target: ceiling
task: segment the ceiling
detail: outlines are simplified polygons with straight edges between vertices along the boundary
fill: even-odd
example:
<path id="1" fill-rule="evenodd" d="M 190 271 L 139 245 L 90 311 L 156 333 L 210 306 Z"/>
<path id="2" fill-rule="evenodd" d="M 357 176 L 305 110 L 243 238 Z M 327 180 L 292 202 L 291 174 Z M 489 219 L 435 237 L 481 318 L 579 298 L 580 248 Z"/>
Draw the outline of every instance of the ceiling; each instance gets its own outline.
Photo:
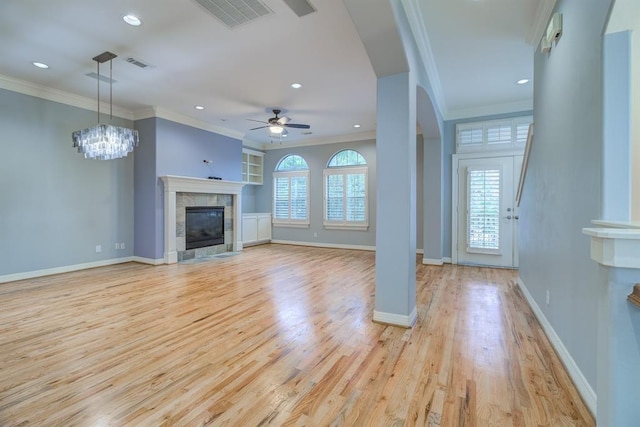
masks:
<path id="1" fill-rule="evenodd" d="M 342 0 L 310 0 L 317 11 L 299 18 L 283 0 L 262 0 L 273 13 L 230 29 L 194 0 L 77 0 L 53 1 L 31 0 L 1 0 L 0 5 L 0 59 L 0 87 L 28 86 L 33 91 L 53 91 L 95 103 L 97 82 L 85 74 L 97 71 L 93 57 L 107 50 L 119 55 L 113 62 L 113 100 L 118 112 L 135 119 L 155 115 L 218 131 L 257 144 L 300 144 L 372 137 L 376 124 L 376 77 L 362 42 Z M 519 78 L 533 78 L 533 46 L 526 41 L 533 39 L 550 0 L 459 0 L 433 1 L 419 0 L 418 5 L 424 18 L 426 41 L 433 55 L 424 62 L 435 64 L 430 75 L 445 119 L 526 109 L 532 106 L 532 84 L 515 85 Z M 312 125 L 309 131 L 291 128 L 286 138 L 272 138 L 267 129 L 249 130 L 261 124 L 246 119 L 266 121 L 277 106 L 292 122 Z M 134 28 L 121 20 L 125 14 L 136 14 L 143 24 Z M 143 69 L 124 61 L 129 56 L 152 65 Z M 38 69 L 31 64 L 34 60 L 48 64 L 48 69 Z M 102 84 L 102 100 L 108 103 L 106 84 Z M 101 75 L 108 75 L 108 63 L 101 67 Z M 290 88 L 295 81 L 303 84 L 301 89 Z M 204 110 L 195 110 L 196 105 L 205 106 Z"/>

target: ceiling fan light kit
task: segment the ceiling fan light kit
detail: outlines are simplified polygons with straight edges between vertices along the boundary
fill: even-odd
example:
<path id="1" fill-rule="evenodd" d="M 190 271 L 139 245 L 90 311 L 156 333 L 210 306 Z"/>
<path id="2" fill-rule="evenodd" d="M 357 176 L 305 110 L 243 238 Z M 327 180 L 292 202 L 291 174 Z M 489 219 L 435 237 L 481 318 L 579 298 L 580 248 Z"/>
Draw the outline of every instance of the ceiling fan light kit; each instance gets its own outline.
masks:
<path id="1" fill-rule="evenodd" d="M 279 109 L 273 109 L 274 117 L 270 118 L 266 122 L 252 119 L 247 119 L 247 120 L 260 122 L 266 125 L 250 129 L 250 131 L 266 128 L 269 128 L 270 133 L 277 136 L 286 136 L 287 132 L 286 128 L 309 129 L 311 125 L 304 124 L 288 123 L 288 117 L 279 117 L 279 114 L 283 111 Z"/>

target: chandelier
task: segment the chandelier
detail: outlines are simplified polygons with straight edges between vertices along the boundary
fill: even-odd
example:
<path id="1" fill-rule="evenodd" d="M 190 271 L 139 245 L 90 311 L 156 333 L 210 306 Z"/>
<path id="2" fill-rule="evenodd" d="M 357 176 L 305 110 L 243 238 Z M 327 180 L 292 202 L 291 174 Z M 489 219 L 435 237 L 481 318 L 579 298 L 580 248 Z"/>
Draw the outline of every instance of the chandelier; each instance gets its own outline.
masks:
<path id="1" fill-rule="evenodd" d="M 110 75 L 109 79 L 110 89 L 110 122 L 112 119 L 112 86 L 113 82 L 112 75 L 112 60 L 118 56 L 108 51 L 92 58 L 97 64 L 98 96 L 98 124 L 92 127 L 76 131 L 72 133 L 73 147 L 77 148 L 78 153 L 83 154 L 85 158 L 104 160 L 116 159 L 124 157 L 138 145 L 139 141 L 139 136 L 137 130 L 111 125 L 113 124 L 100 124 L 100 64 L 109 61 L 110 65 Z"/>

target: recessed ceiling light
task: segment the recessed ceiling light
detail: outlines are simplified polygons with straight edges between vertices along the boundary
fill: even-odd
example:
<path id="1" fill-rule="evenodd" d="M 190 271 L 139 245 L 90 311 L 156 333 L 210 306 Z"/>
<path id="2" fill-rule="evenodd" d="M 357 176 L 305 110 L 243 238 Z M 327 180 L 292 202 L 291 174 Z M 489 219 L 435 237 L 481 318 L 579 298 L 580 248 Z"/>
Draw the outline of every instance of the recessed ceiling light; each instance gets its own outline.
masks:
<path id="1" fill-rule="evenodd" d="M 141 20 L 136 16 L 131 14 L 123 16 L 123 20 L 128 24 L 134 26 L 140 26 L 141 24 Z"/>
<path id="2" fill-rule="evenodd" d="M 298 83 L 292 83 L 291 86 L 292 88 L 297 89 L 301 88 L 302 86 L 302 84 Z"/>
<path id="3" fill-rule="evenodd" d="M 32 64 L 37 67 L 43 69 L 48 69 L 49 67 L 48 65 L 40 62 L 33 62 Z"/>
<path id="4" fill-rule="evenodd" d="M 355 128 L 359 128 L 362 126 L 359 124 L 354 124 L 353 127 Z"/>
<path id="5" fill-rule="evenodd" d="M 205 107 L 198 105 L 197 104 L 194 108 L 198 110 L 204 110 L 205 108 Z"/>
<path id="6" fill-rule="evenodd" d="M 517 81 L 518 86 L 519 85 L 522 85 L 528 83 L 529 81 L 529 79 L 521 79 Z"/>

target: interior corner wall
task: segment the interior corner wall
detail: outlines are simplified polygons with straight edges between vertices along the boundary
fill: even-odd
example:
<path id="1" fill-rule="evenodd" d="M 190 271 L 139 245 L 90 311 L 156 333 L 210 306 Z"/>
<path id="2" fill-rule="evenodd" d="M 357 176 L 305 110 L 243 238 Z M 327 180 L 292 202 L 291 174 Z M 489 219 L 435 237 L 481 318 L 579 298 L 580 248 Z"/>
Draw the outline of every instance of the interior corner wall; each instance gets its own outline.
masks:
<path id="1" fill-rule="evenodd" d="M 155 249 L 164 224 L 160 223 L 161 217 L 155 208 L 155 201 L 158 196 L 157 192 L 156 153 L 156 117 L 135 121 L 135 128 L 139 131 L 140 142 L 136 152 L 134 167 L 134 185 L 135 207 L 134 236 L 135 243 L 134 252 L 135 256 L 148 259 L 156 259 L 157 255 Z"/>
<path id="2" fill-rule="evenodd" d="M 590 239 L 580 231 L 600 216 L 601 207 L 601 184 L 603 144 L 602 39 L 603 27 L 611 2 L 599 0 L 559 0 L 555 10 L 563 15 L 563 36 L 547 55 L 537 49 L 534 58 L 534 108 L 535 130 L 520 208 L 520 279 L 542 312 L 592 389 L 596 390 L 597 341 L 597 309 L 598 287 L 603 285 L 604 281 L 597 265 L 590 257 Z M 550 303 L 546 304 L 546 291 L 550 294 Z"/>
<path id="3" fill-rule="evenodd" d="M 631 220 L 640 222 L 640 120 L 637 118 L 640 117 L 640 82 L 637 76 L 640 74 L 640 22 L 638 22 L 636 27 L 631 34 L 631 75 L 636 77 L 631 79 L 631 116 L 630 116 L 632 137 L 632 155 L 631 159 L 632 165 L 631 170 L 632 174 L 631 195 Z M 632 116 L 636 119 L 631 119 Z"/>
<path id="4" fill-rule="evenodd" d="M 425 184 L 424 182 L 425 166 L 424 161 L 425 141 L 423 135 L 419 134 L 417 135 L 416 154 L 417 163 L 416 172 L 416 246 L 417 250 L 424 250 L 424 224 L 425 220 L 424 191 Z"/>
<path id="5" fill-rule="evenodd" d="M 433 260 L 443 260 L 443 247 L 444 225 L 447 221 L 443 217 L 444 205 L 451 202 L 443 196 L 443 181 L 442 140 L 438 139 L 424 139 L 424 153 L 418 153 L 419 165 L 419 170 L 424 169 L 422 178 L 418 177 L 418 184 L 422 181 L 423 195 L 422 202 L 424 216 L 418 218 L 418 225 L 422 225 L 424 246 L 424 254 L 423 258 Z"/>
<path id="6" fill-rule="evenodd" d="M 603 76 L 604 82 L 604 134 L 602 196 L 602 220 L 627 221 L 631 220 L 632 182 L 631 109 L 631 32 L 624 31 L 605 35 L 603 56 L 604 60 Z"/>
<path id="7" fill-rule="evenodd" d="M 261 186 L 250 184 L 243 186 L 241 198 L 242 202 L 242 213 L 259 213 L 256 209 L 256 189 Z M 260 211 L 260 213 L 270 212 L 268 211 Z"/>
<path id="8" fill-rule="evenodd" d="M 3 276 L 34 273 L 40 270 L 69 267 L 127 257 L 133 255 L 133 180 L 135 152 L 122 159 L 103 161 L 86 159 L 72 147 L 71 132 L 97 124 L 95 112 L 7 90 L 0 89 L 0 129 L 2 129 L 3 153 L 0 157 L 0 183 L 2 187 L 2 201 L 0 205 L 0 282 Z M 113 122 L 120 126 L 132 127 L 133 122 L 115 117 Z M 115 250 L 115 242 L 125 242 L 125 250 Z M 96 253 L 96 245 L 101 245 L 103 251 Z"/>

